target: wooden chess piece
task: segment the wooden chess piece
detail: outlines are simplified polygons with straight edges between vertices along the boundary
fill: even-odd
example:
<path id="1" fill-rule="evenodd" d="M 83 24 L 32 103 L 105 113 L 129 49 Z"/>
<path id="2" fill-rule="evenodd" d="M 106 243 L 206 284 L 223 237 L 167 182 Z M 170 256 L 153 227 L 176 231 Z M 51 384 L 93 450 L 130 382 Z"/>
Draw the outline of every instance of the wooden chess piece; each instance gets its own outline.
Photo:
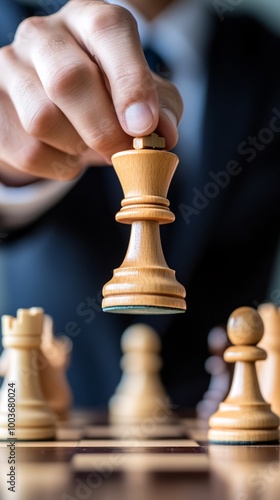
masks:
<path id="1" fill-rule="evenodd" d="M 134 139 L 134 150 L 123 151 L 112 156 L 112 161 L 125 195 L 121 209 L 115 217 L 118 222 L 132 225 L 129 246 L 124 260 L 120 267 L 114 270 L 113 277 L 103 288 L 103 298 L 102 307 L 104 311 L 123 313 L 160 314 L 184 312 L 186 308 L 184 287 L 177 282 L 174 271 L 168 268 L 161 246 L 159 225 L 173 222 L 175 217 L 169 208 L 169 202 L 166 198 L 168 189 L 179 160 L 176 155 L 170 152 L 161 150 L 165 145 L 165 140 L 155 134 L 146 137 Z"/>
<path id="2" fill-rule="evenodd" d="M 207 419 L 217 410 L 220 403 L 227 396 L 232 378 L 232 371 L 229 364 L 225 363 L 223 357 L 225 350 L 229 345 L 228 338 L 225 329 L 221 326 L 216 326 L 210 330 L 208 337 L 208 346 L 211 356 L 206 360 L 205 369 L 211 376 L 209 386 L 206 392 L 204 393 L 203 398 L 198 404 L 196 408 L 196 413 L 199 419 Z"/>
<path id="3" fill-rule="evenodd" d="M 35 360 L 35 352 L 33 352 L 33 364 L 39 372 L 40 384 L 43 394 L 50 408 L 56 415 L 58 419 L 62 421 L 68 419 L 73 400 L 72 392 L 66 377 L 66 371 L 69 364 L 72 347 L 72 342 L 70 338 L 66 336 L 62 336 L 55 338 L 54 334 L 53 319 L 48 315 L 44 315 L 42 336 L 40 349 L 36 352 L 38 357 Z M 2 353 L 0 359 L 0 376 L 4 377 L 8 373 L 9 359 L 9 350 L 5 349 Z"/>
<path id="4" fill-rule="evenodd" d="M 66 336 L 59 336 L 57 339 L 54 335 L 53 319 L 46 314 L 44 317 L 41 350 L 44 360 L 42 360 L 42 368 L 40 371 L 40 381 L 43 394 L 47 401 L 50 408 L 57 416 L 59 420 L 65 420 L 69 417 L 69 413 L 73 400 L 72 392 L 66 377 L 66 371 L 69 364 L 72 347 L 72 342 L 70 338 Z"/>
<path id="5" fill-rule="evenodd" d="M 210 417 L 208 437 L 210 442 L 225 444 L 243 444 L 279 441 L 279 418 L 272 412 L 269 404 L 264 401 L 260 391 L 256 371 L 256 361 L 266 359 L 266 352 L 255 345 L 262 339 L 264 328 L 262 320 L 256 309 L 246 307 L 237 308 L 231 315 L 227 324 L 229 338 L 234 345 L 225 350 L 224 359 L 228 362 L 236 364 L 231 389 L 225 401 L 220 404 L 217 412 Z"/>
<path id="6" fill-rule="evenodd" d="M 6 349 L 4 349 L 1 354 L 0 359 L 0 377 L 3 378 L 4 378 L 7 372 L 8 368 L 9 357 L 8 352 Z"/>
<path id="7" fill-rule="evenodd" d="M 122 348 L 124 354 L 121 363 L 123 374 L 115 393 L 111 398 L 109 402 L 109 412 L 110 420 L 114 423 L 120 424 L 127 423 L 138 423 L 146 419 L 150 418 L 154 419 L 155 423 L 166 423 L 171 416 L 170 403 L 160 379 L 159 372 L 162 363 L 158 353 L 160 350 L 160 340 L 155 330 L 147 325 L 139 323 L 128 327 L 123 334 L 121 342 Z"/>
<path id="8" fill-rule="evenodd" d="M 271 405 L 273 412 L 280 416 L 280 308 L 277 308 L 273 303 L 266 303 L 259 306 L 258 311 L 262 318 L 264 325 L 264 335 L 259 345 L 267 351 L 267 359 L 261 363 L 257 363 L 257 370 L 261 391 L 266 401 L 268 401 Z"/>
<path id="9" fill-rule="evenodd" d="M 3 346 L 9 350 L 8 361 L 8 369 L 0 391 L 0 439 L 15 438 L 19 440 L 38 440 L 55 438 L 55 417 L 48 407 L 47 403 L 43 396 L 40 384 L 39 373 L 35 365 L 38 359 L 38 352 L 40 348 L 44 313 L 41 308 L 32 308 L 30 309 L 19 309 L 16 318 L 9 316 L 2 316 L 2 338 Z M 15 428 L 8 426 L 8 414 L 12 413 L 11 407 L 14 407 L 15 421 Z M 9 433 L 13 430 L 14 434 Z"/>

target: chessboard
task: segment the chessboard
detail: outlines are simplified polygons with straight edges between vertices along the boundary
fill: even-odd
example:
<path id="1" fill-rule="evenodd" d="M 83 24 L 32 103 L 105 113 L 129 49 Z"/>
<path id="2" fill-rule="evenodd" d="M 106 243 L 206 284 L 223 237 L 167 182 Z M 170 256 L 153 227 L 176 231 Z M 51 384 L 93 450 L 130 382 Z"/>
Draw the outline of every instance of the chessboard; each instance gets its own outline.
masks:
<path id="1" fill-rule="evenodd" d="M 11 441 L 1 441 L 0 446 L 0 498 L 5 500 L 11 498 L 23 500 L 100 500 L 141 500 L 189 499 L 196 500 L 252 500 L 264 498 L 268 500 L 278 500 L 280 488 L 280 444 L 264 444 L 240 446 L 231 445 L 214 445 L 207 442 L 207 421 L 194 418 L 177 418 L 169 423 L 161 423 L 148 419 L 139 424 L 122 426 L 108 424 L 104 415 L 85 411 L 72 411 L 68 421 L 57 423 L 56 440 L 42 441 L 15 441 L 15 493 L 8 490 L 9 457 L 13 456 Z"/>
<path id="2" fill-rule="evenodd" d="M 257 378 L 256 361 L 266 359 L 266 352 L 257 346 L 263 336 L 264 324 L 259 313 L 252 308 L 242 307 L 235 310 L 229 318 L 227 332 L 232 344 L 224 353 L 225 362 L 235 362 L 235 370 L 228 395 L 219 405 L 218 410 L 208 418 L 192 418 L 177 411 L 164 390 L 159 374 L 161 365 L 159 339 L 155 331 L 146 325 L 138 324 L 129 327 L 122 335 L 122 375 L 121 380 L 110 400 L 105 414 L 89 411 L 70 410 L 72 393 L 64 375 L 70 347 L 66 339 L 54 337 L 52 326 L 42 309 L 19 310 L 16 318 L 5 316 L 2 321 L 4 351 L 0 361 L 0 371 L 4 376 L 0 394 L 0 499 L 33 500 L 139 500 L 191 499 L 196 500 L 279 500 L 280 481 L 279 410 L 279 372 L 270 368 L 264 389 L 270 388 L 268 399 L 272 406 L 263 399 Z M 270 319 L 267 339 L 269 352 L 271 334 L 277 346 L 279 341 L 279 310 L 267 305 L 262 312 L 265 322 Z M 213 394 L 221 400 L 223 385 L 218 380 L 225 371 L 222 365 L 214 374 L 204 403 L 208 400 L 212 411 Z M 32 369 L 39 355 L 44 362 L 44 370 Z M 273 384 L 268 383 L 274 373 Z M 224 341 L 218 345 L 224 350 Z M 279 361 L 278 347 L 275 352 Z M 270 355 L 270 364 L 275 359 Z"/>

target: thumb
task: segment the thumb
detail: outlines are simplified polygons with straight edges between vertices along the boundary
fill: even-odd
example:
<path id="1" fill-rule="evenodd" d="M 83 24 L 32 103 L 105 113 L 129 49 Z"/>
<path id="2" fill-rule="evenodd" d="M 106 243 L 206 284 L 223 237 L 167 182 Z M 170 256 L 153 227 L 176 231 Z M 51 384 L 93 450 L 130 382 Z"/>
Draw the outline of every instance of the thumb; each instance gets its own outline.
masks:
<path id="1" fill-rule="evenodd" d="M 90 55 L 98 65 L 106 81 L 119 122 L 123 130 L 129 135 L 146 135 L 152 133 L 158 122 L 158 102 L 155 82 L 144 56 L 140 41 L 136 22 L 129 11 L 119 6 L 100 1 L 85 2 L 73 0 L 63 9 L 63 21 L 74 36 Z"/>

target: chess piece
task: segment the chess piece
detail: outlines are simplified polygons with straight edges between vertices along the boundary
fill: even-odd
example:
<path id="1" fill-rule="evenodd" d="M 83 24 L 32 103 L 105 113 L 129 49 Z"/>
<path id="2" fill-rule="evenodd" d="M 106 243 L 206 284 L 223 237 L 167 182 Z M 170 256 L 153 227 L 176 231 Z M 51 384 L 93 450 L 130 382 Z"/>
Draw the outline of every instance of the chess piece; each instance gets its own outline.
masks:
<path id="1" fill-rule="evenodd" d="M 271 405 L 273 412 L 280 416 L 280 333 L 280 308 L 278 308 L 273 304 L 266 303 L 259 306 L 258 311 L 262 318 L 264 325 L 264 335 L 259 345 L 267 351 L 267 359 L 261 363 L 257 363 L 257 370 L 261 391 L 266 401 L 268 401 Z"/>
<path id="2" fill-rule="evenodd" d="M 40 385 L 44 396 L 50 408 L 56 415 L 58 419 L 62 421 L 68 419 L 70 409 L 72 404 L 73 398 L 71 389 L 66 377 L 66 371 L 69 364 L 72 347 L 72 342 L 70 338 L 66 336 L 62 336 L 55 338 L 52 318 L 48 315 L 44 315 L 42 336 L 41 341 L 41 345 L 37 352 L 37 359 L 33 352 L 33 366 L 38 370 L 40 381 Z M 5 349 L 2 353 L 0 360 L 0 376 L 4 377 L 8 371 L 9 355 L 9 350 Z"/>
<path id="3" fill-rule="evenodd" d="M 53 321 L 50 316 L 46 315 L 44 317 L 42 339 L 41 345 L 42 361 L 42 368 L 40 371 L 40 381 L 43 394 L 47 401 L 50 408 L 57 416 L 59 420 L 67 420 L 73 399 L 71 389 L 66 377 L 66 370 L 69 364 L 71 349 L 72 351 L 72 342 L 68 336 L 60 336 L 55 339 L 54 332 Z"/>
<path id="4" fill-rule="evenodd" d="M 139 323 L 133 325 L 126 329 L 123 334 L 121 342 L 122 348 L 124 354 L 121 361 L 121 366 L 123 370 L 123 375 L 115 393 L 109 401 L 109 410 L 110 420 L 114 423 L 137 423 L 149 418 L 153 418 L 156 423 L 163 423 L 167 422 L 171 414 L 170 407 L 170 403 L 164 389 L 159 376 L 159 371 L 161 367 L 161 360 L 159 356 L 160 346 L 160 340 L 154 329 L 144 324 Z"/>
<path id="5" fill-rule="evenodd" d="M 211 356 L 206 360 L 205 369 L 211 376 L 209 387 L 203 396 L 203 398 L 198 404 L 196 408 L 196 413 L 199 419 L 208 419 L 217 409 L 220 402 L 227 396 L 229 389 L 232 375 L 229 364 L 225 363 L 223 357 L 225 349 L 229 344 L 227 335 L 225 330 L 222 326 L 218 326 L 211 329 L 208 336 L 208 346 Z"/>
<path id="6" fill-rule="evenodd" d="M 0 359 L 0 377 L 4 378 L 7 372 L 8 368 L 8 364 L 9 360 L 8 351 L 5 349 L 4 349 L 1 354 Z"/>
<path id="7" fill-rule="evenodd" d="M 235 362 L 235 367 L 231 389 L 225 401 L 220 404 L 217 412 L 210 417 L 208 437 L 209 441 L 226 444 L 231 443 L 238 444 L 279 441 L 279 419 L 271 410 L 270 405 L 265 402 L 260 391 L 257 377 L 255 364 L 257 360 L 262 360 L 266 358 L 266 352 L 255 345 L 262 339 L 264 329 L 261 317 L 255 309 L 247 307 L 242 307 L 235 310 L 231 315 L 228 321 L 228 337 L 234 345 L 225 350 L 224 359 L 229 363 Z"/>
<path id="8" fill-rule="evenodd" d="M 169 208 L 169 203 L 166 197 L 169 186 L 178 162 L 177 156 L 170 152 L 161 150 L 164 146 L 165 140 L 154 134 L 146 137 L 134 139 L 134 149 L 117 153 L 111 159 L 122 186 L 125 197 L 122 203 L 122 207 L 115 217 L 118 222 L 132 225 L 129 246 L 125 259 L 119 268 L 114 270 L 113 277 L 103 288 L 103 298 L 102 307 L 104 311 L 123 313 L 160 314 L 184 312 L 186 308 L 184 287 L 177 282 L 174 271 L 168 268 L 162 250 L 160 238 L 159 225 L 173 222 L 175 217 Z"/>
<path id="9" fill-rule="evenodd" d="M 9 350 L 8 359 L 8 369 L 0 393 L 0 439 L 15 438 L 19 440 L 39 440 L 55 438 L 55 418 L 44 399 L 40 385 L 39 373 L 36 367 L 41 340 L 43 320 L 43 310 L 39 307 L 29 309 L 19 309 L 16 318 L 9 316 L 2 316 L 2 326 L 3 346 Z M 13 402 L 15 402 L 14 410 L 15 418 L 15 428 L 8 426 L 8 414 L 12 413 Z M 14 429 L 14 435 L 10 433 L 8 429 Z"/>

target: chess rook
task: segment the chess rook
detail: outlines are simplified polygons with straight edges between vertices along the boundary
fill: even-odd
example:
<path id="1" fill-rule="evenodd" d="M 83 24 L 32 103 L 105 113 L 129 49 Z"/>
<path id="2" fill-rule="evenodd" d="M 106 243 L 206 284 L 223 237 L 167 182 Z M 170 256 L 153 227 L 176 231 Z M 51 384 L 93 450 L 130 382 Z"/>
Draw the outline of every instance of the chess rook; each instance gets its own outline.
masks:
<path id="1" fill-rule="evenodd" d="M 116 214 L 116 221 L 132 225 L 130 240 L 126 256 L 120 267 L 114 270 L 113 277 L 103 288 L 103 298 L 102 307 L 104 311 L 122 313 L 159 314 L 185 312 L 186 308 L 184 287 L 177 282 L 174 271 L 168 267 L 163 254 L 160 237 L 159 225 L 173 222 L 175 217 L 169 208 L 169 202 L 166 198 L 168 189 L 178 163 L 178 157 L 171 152 L 155 149 L 164 147 L 164 139 L 152 133 L 152 136 L 134 139 L 134 147 L 139 149 L 124 151 L 113 155 L 112 160 L 114 167 L 122 186 L 125 197 L 121 204 L 123 208 Z"/>
<path id="2" fill-rule="evenodd" d="M 44 315 L 41 345 L 36 363 L 38 369 L 41 389 L 50 409 L 54 412 L 59 420 L 67 420 L 69 416 L 69 411 L 73 402 L 72 392 L 66 376 L 66 371 L 69 365 L 71 352 L 73 344 L 70 338 L 66 336 L 60 336 L 57 339 L 54 334 L 53 319 L 48 315 Z M 9 364 L 9 354 L 10 350 L 4 349 L 0 358 L 0 375 L 4 378 L 7 373 Z"/>
<path id="3" fill-rule="evenodd" d="M 8 433 L 8 413 L 10 413 L 8 405 L 8 391 L 10 383 L 15 383 L 15 415 L 16 419 L 15 436 L 18 440 L 37 440 L 50 439 L 55 437 L 55 417 L 48 407 L 41 390 L 38 366 L 38 353 L 40 348 L 44 313 L 41 308 L 33 308 L 29 309 L 19 309 L 16 318 L 9 316 L 2 316 L 2 329 L 3 345 L 8 351 L 8 369 L 0 391 L 0 439 L 12 438 Z"/>
<path id="4" fill-rule="evenodd" d="M 228 323 L 228 337 L 234 345 L 225 350 L 224 359 L 230 363 L 236 363 L 231 388 L 226 400 L 220 404 L 218 410 L 209 420 L 209 427 L 208 438 L 210 442 L 225 444 L 243 444 L 279 441 L 279 418 L 272 412 L 269 404 L 265 402 L 260 391 L 256 370 L 256 361 L 266 359 L 266 354 L 264 350 L 256 346 L 263 336 L 264 326 L 261 318 L 256 310 L 248 307 L 242 307 L 235 310 L 230 317 Z"/>

